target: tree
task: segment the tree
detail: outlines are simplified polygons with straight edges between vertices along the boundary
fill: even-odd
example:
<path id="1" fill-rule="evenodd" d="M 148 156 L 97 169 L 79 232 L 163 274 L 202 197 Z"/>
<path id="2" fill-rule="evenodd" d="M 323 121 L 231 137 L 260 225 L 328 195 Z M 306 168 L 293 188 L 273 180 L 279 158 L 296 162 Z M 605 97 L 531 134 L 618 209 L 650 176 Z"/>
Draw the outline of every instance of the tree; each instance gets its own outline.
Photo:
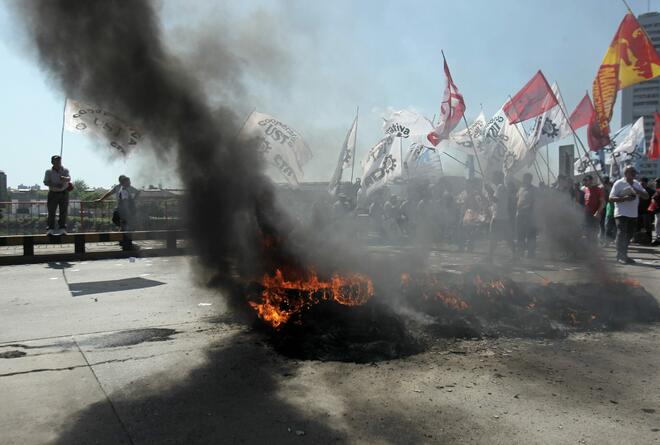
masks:
<path id="1" fill-rule="evenodd" d="M 85 181 L 81 179 L 80 179 L 73 181 L 73 184 L 74 190 L 70 193 L 70 197 L 73 199 L 80 199 L 81 195 L 86 191 L 88 187 Z"/>

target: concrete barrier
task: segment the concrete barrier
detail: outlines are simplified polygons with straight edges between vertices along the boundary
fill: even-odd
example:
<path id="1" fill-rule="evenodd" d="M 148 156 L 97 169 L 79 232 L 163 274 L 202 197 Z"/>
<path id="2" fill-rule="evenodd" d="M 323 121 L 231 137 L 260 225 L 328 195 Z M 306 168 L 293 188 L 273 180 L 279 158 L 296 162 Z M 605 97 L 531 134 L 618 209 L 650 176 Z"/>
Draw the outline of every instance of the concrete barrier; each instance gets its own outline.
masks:
<path id="1" fill-rule="evenodd" d="M 22 235 L 0 236 L 0 247 L 9 246 L 23 246 L 23 255 L 0 256 L 0 264 L 15 264 L 74 259 L 87 259 L 136 256 L 136 253 L 142 256 L 162 255 L 164 253 L 180 253 L 177 247 L 177 240 L 184 238 L 184 230 L 158 230 L 154 231 L 148 231 L 85 233 L 77 233 L 62 235 Z M 120 242 L 125 240 L 128 235 L 133 241 L 148 240 L 164 240 L 166 244 L 164 249 L 151 249 L 147 251 L 126 251 L 86 253 L 86 243 L 111 242 Z M 73 244 L 73 252 L 55 253 L 40 255 L 34 255 L 34 245 L 59 245 Z"/>

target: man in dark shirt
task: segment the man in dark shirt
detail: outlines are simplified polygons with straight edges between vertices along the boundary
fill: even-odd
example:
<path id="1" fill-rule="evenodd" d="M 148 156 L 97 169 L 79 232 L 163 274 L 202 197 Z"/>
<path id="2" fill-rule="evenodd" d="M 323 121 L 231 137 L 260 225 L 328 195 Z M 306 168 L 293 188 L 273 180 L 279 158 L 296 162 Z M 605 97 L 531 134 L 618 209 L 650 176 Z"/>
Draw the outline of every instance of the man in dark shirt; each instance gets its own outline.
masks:
<path id="1" fill-rule="evenodd" d="M 68 170 L 62 166 L 60 155 L 54 155 L 51 158 L 52 169 L 46 170 L 44 177 L 44 183 L 49 189 L 47 200 L 47 208 L 48 212 L 47 225 L 47 235 L 59 235 L 66 234 L 66 225 L 68 212 L 70 183 L 71 179 Z M 55 230 L 55 214 L 59 208 L 58 228 Z"/>

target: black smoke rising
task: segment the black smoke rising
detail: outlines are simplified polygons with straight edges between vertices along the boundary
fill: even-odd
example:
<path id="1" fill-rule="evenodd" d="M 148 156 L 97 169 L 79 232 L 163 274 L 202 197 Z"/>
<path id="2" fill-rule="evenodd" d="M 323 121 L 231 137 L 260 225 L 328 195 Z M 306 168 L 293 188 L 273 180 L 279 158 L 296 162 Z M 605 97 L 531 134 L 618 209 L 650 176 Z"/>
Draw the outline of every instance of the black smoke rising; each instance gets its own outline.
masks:
<path id="1" fill-rule="evenodd" d="M 18 5 L 35 45 L 41 64 L 68 97 L 76 98 L 111 110 L 144 130 L 152 140 L 152 148 L 163 161 L 174 152 L 178 161 L 178 172 L 186 190 L 187 222 L 195 249 L 203 264 L 228 276 L 235 264 L 243 271 L 260 273 L 258 257 L 245 255 L 253 251 L 263 229 L 273 236 L 280 236 L 282 216 L 273 209 L 273 189 L 269 180 L 262 174 L 261 160 L 253 146 L 240 146 L 235 138 L 240 124 L 231 109 L 211 110 L 206 102 L 201 85 L 186 71 L 181 63 L 166 52 L 160 39 L 160 29 L 152 5 L 143 0 L 77 1 L 24 1 Z"/>
<path id="2" fill-rule="evenodd" d="M 221 277 L 215 283 L 233 288 L 238 274 L 240 283 L 274 271 L 274 267 L 283 264 L 302 271 L 311 265 L 321 275 L 350 270 L 370 273 L 379 269 L 374 262 L 350 255 L 331 241 L 294 228 L 284 213 L 276 209 L 273 184 L 263 173 L 262 160 L 252 144 L 239 144 L 236 139 L 242 120 L 229 108 L 211 109 L 194 69 L 167 53 L 161 40 L 158 22 L 151 3 L 144 0 L 96 0 L 81 2 L 66 0 L 43 1 L 33 0 L 18 4 L 29 33 L 33 38 L 40 63 L 66 95 L 111 110 L 142 129 L 152 140 L 151 148 L 163 161 L 176 154 L 179 176 L 186 190 L 187 225 L 195 251 L 203 265 Z M 239 67 L 224 70 L 230 77 L 238 74 Z M 236 64 L 236 57 L 227 56 L 223 63 Z M 220 52 L 214 51 L 214 57 L 223 57 Z"/>

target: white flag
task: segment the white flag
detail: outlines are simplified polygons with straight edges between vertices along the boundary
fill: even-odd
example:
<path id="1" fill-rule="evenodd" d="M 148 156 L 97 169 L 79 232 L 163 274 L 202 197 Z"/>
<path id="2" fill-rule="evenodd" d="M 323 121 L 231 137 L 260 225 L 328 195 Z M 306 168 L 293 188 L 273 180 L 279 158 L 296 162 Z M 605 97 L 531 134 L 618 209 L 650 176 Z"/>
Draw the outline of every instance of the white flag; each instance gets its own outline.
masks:
<path id="1" fill-rule="evenodd" d="M 484 131 L 483 141 L 477 150 L 481 161 L 486 160 L 484 174 L 489 175 L 496 170 L 504 172 L 508 174 L 514 174 L 528 162 L 530 151 L 520 130 L 510 123 L 501 108 L 486 124 Z"/>
<path id="2" fill-rule="evenodd" d="M 558 85 L 554 82 L 551 89 L 558 101 L 558 105 L 556 105 L 539 116 L 535 118 L 534 125 L 530 133 L 530 137 L 528 145 L 535 151 L 544 146 L 561 139 L 571 134 L 571 127 L 562 110 L 566 110 L 564 103 L 559 91 Z"/>
<path id="3" fill-rule="evenodd" d="M 422 177 L 431 178 L 442 176 L 443 172 L 439 148 L 432 149 L 419 144 L 412 144 L 405 156 L 405 164 L 407 167 L 407 171 L 410 178 L 418 178 Z"/>
<path id="4" fill-rule="evenodd" d="M 631 126 L 629 131 L 616 146 L 611 153 L 611 157 L 616 163 L 630 162 L 641 156 L 642 152 L 645 147 L 644 120 L 643 115 Z"/>
<path id="5" fill-rule="evenodd" d="M 469 126 L 469 127 L 460 131 L 450 134 L 449 141 L 449 146 L 455 149 L 470 155 L 474 155 L 475 152 L 473 146 L 473 141 L 478 149 L 483 141 L 484 132 L 487 122 L 483 110 L 477 117 Z"/>
<path id="6" fill-rule="evenodd" d="M 394 143 L 395 138 L 390 135 L 382 139 L 370 149 L 366 157 L 362 162 L 363 171 L 362 186 L 360 190 L 360 194 L 366 196 L 386 184 L 389 175 L 390 177 L 395 170 L 396 159 L 393 158 L 391 153 Z"/>
<path id="7" fill-rule="evenodd" d="M 125 155 L 135 148 L 142 137 L 140 132 L 135 128 L 129 125 L 122 119 L 110 112 L 101 108 L 88 105 L 72 99 L 67 99 L 64 114 L 64 127 L 67 131 L 97 136 L 106 138 L 112 147 Z"/>
<path id="8" fill-rule="evenodd" d="M 592 157 L 591 155 L 587 154 L 575 160 L 574 165 L 574 175 L 580 175 L 588 173 L 592 173 L 597 171 L 601 171 L 602 167 L 600 159 L 597 157 Z"/>
<path id="9" fill-rule="evenodd" d="M 310 160 L 311 152 L 303 139 L 295 130 L 269 115 L 254 111 L 248 118 L 239 135 L 239 140 L 245 141 L 255 138 L 259 143 L 257 150 L 263 154 L 268 164 L 276 168 L 279 172 L 289 183 L 297 186 L 304 176 L 302 169 L 302 159 Z"/>
<path id="10" fill-rule="evenodd" d="M 414 143 L 430 147 L 434 147 L 427 138 L 428 133 L 434 129 L 431 123 L 426 117 L 413 111 L 407 110 L 399 110 L 391 113 L 388 117 L 383 119 L 383 130 L 386 135 L 390 135 L 402 139 L 403 145 L 407 147 Z"/>
<path id="11" fill-rule="evenodd" d="M 337 165 L 334 173 L 330 181 L 328 190 L 330 194 L 335 194 L 342 177 L 344 169 L 345 170 L 353 168 L 356 148 L 356 140 L 358 116 L 356 115 L 352 125 L 347 134 L 341 149 Z"/>

